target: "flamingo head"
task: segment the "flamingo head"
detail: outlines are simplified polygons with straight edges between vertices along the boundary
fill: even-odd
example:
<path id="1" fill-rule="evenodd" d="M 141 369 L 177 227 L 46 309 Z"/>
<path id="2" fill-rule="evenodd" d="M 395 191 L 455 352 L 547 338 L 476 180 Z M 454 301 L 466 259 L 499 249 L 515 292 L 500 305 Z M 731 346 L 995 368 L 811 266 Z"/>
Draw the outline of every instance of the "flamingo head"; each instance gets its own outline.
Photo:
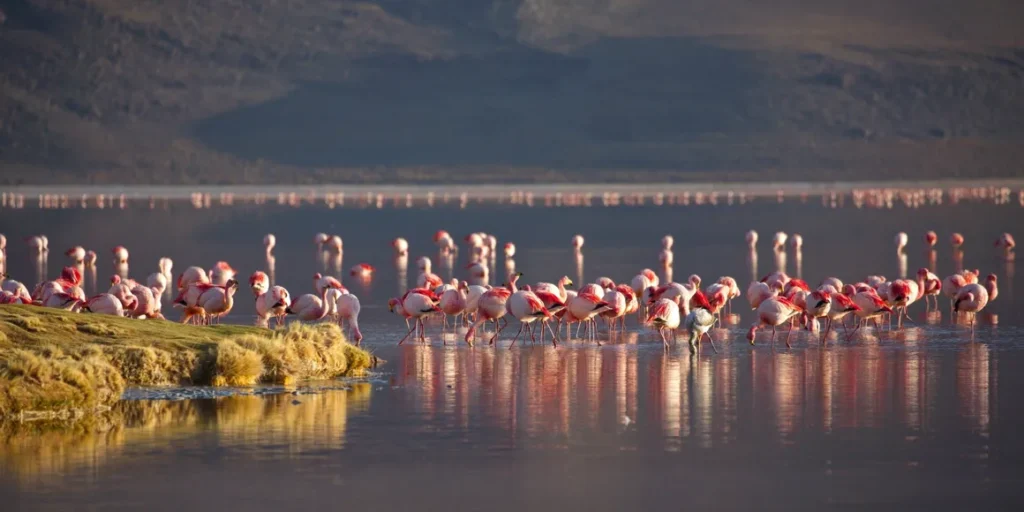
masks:
<path id="1" fill-rule="evenodd" d="M 110 281 L 111 285 L 115 285 L 120 283 L 121 282 L 121 278 L 120 276 L 115 274 L 110 279 Z"/>
<path id="2" fill-rule="evenodd" d="M 313 275 L 313 279 L 316 280 L 323 278 L 323 276 L 322 274 L 318 272 Z"/>
<path id="3" fill-rule="evenodd" d="M 991 283 L 996 283 L 997 281 L 997 276 L 994 274 L 989 274 L 986 278 L 986 282 Z"/>
<path id="4" fill-rule="evenodd" d="M 389 312 L 394 313 L 395 308 L 399 303 L 399 299 L 395 298 L 391 298 L 388 302 Z"/>
<path id="5" fill-rule="evenodd" d="M 509 276 L 509 283 L 512 284 L 516 283 L 524 274 L 521 272 L 512 272 Z"/>
<path id="6" fill-rule="evenodd" d="M 930 271 L 928 268 L 920 268 L 917 272 L 917 276 L 922 279 L 927 278 L 928 275 Z"/>
<path id="7" fill-rule="evenodd" d="M 969 292 L 959 297 L 958 296 L 954 304 L 954 312 L 960 312 L 959 306 L 962 301 L 974 302 L 975 298 L 973 293 Z"/>
<path id="8" fill-rule="evenodd" d="M 842 294 L 848 297 L 851 297 L 857 293 L 856 287 L 851 284 L 844 285 L 842 290 Z"/>
<path id="9" fill-rule="evenodd" d="M 77 247 L 73 247 L 69 249 L 63 253 L 67 256 L 72 256 L 76 251 Z M 998 246 L 998 241 L 997 244 Z"/>

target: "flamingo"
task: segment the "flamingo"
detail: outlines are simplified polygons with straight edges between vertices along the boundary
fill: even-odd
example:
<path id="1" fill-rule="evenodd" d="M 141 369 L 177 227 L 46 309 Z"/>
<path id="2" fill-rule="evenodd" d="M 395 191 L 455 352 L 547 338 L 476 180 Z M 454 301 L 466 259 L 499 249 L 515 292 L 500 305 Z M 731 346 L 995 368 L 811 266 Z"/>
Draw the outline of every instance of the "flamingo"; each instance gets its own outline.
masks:
<path id="1" fill-rule="evenodd" d="M 781 232 L 776 232 L 773 238 L 773 248 L 776 252 L 780 252 L 784 251 L 786 241 L 788 237 L 786 233 L 779 231 Z"/>
<path id="2" fill-rule="evenodd" d="M 364 278 L 371 277 L 376 268 L 366 263 L 361 263 L 354 266 L 350 269 L 350 275 Z"/>
<path id="3" fill-rule="evenodd" d="M 964 243 L 964 238 L 962 234 L 958 233 L 953 233 L 950 237 L 950 243 L 954 249 L 960 248 Z"/>
<path id="4" fill-rule="evenodd" d="M 228 281 L 234 279 L 236 272 L 226 261 L 219 261 L 215 264 L 214 268 L 209 271 L 210 282 L 215 285 L 222 286 L 226 285 Z"/>
<path id="5" fill-rule="evenodd" d="M 895 237 L 894 240 L 896 247 L 897 254 L 903 254 L 904 250 L 908 243 L 909 237 L 905 232 L 898 232 Z"/>
<path id="6" fill-rule="evenodd" d="M 397 256 L 403 257 L 408 255 L 408 249 L 409 245 L 405 238 L 398 237 L 393 240 L 391 245 Z"/>
<path id="7" fill-rule="evenodd" d="M 576 252 L 580 252 L 584 244 L 584 238 L 578 234 L 573 236 L 571 240 L 571 244 L 573 248 Z"/>
<path id="8" fill-rule="evenodd" d="M 669 342 L 666 336 L 666 331 L 670 332 L 674 343 L 676 332 L 681 322 L 679 307 L 675 302 L 668 299 L 659 299 L 653 305 L 645 322 L 654 326 L 661 337 L 665 349 L 669 349 Z"/>
<path id="9" fill-rule="evenodd" d="M 153 291 L 158 297 L 166 291 L 168 285 L 167 278 L 164 274 L 158 272 L 151 274 L 147 277 L 146 286 L 153 290 Z"/>
<path id="10" fill-rule="evenodd" d="M 264 236 L 263 241 L 264 246 L 266 255 L 271 255 L 276 244 L 276 237 L 273 233 L 269 233 Z"/>
<path id="11" fill-rule="evenodd" d="M 80 246 L 76 246 L 69 249 L 65 252 L 65 255 L 68 256 L 73 263 L 81 265 L 84 261 L 86 256 L 86 250 Z"/>
<path id="12" fill-rule="evenodd" d="M 752 310 L 757 310 L 763 302 L 773 297 L 777 296 L 777 292 L 771 288 L 765 282 L 753 281 L 748 287 L 746 295 L 747 299 L 750 304 Z"/>
<path id="13" fill-rule="evenodd" d="M 960 274 L 953 274 L 943 279 L 941 286 L 941 293 L 950 300 L 950 306 L 952 311 L 957 294 L 960 289 L 968 283 L 964 276 Z"/>
<path id="14" fill-rule="evenodd" d="M 745 239 L 748 246 L 751 250 L 755 249 L 758 241 L 758 235 L 757 231 L 751 230 L 746 233 Z"/>
<path id="15" fill-rule="evenodd" d="M 24 238 L 24 240 L 28 246 L 31 255 L 40 255 L 45 251 L 45 247 L 43 239 L 40 235 L 35 235 L 33 236 L 29 236 Z"/>
<path id="16" fill-rule="evenodd" d="M 464 314 L 467 321 L 468 317 L 477 313 L 479 305 L 479 301 L 483 294 L 489 291 L 490 287 L 487 287 L 479 285 L 468 285 L 466 293 L 466 306 Z"/>
<path id="17" fill-rule="evenodd" d="M 659 254 L 658 258 L 659 262 L 663 268 L 666 268 L 672 266 L 674 261 L 674 255 L 672 250 L 668 249 L 662 249 Z"/>
<path id="18" fill-rule="evenodd" d="M 976 283 L 965 284 L 957 293 L 954 304 L 954 313 L 965 312 L 970 314 L 972 334 L 974 333 L 975 317 L 977 313 L 983 309 L 989 301 L 989 294 L 986 288 Z"/>
<path id="19" fill-rule="evenodd" d="M 173 262 L 171 258 L 165 257 L 161 257 L 158 262 L 158 266 L 159 272 L 166 276 L 169 281 L 172 275 L 173 266 Z"/>
<path id="20" fill-rule="evenodd" d="M 620 288 L 616 287 L 607 291 L 602 299 L 609 304 L 609 308 L 600 313 L 600 317 L 607 319 L 609 332 L 616 323 L 620 321 L 624 322 L 626 312 L 628 303 L 628 296 L 624 294 Z M 632 295 L 632 290 L 627 286 L 623 288 L 630 289 L 630 295 Z M 625 329 L 623 324 L 623 330 Z"/>
<path id="21" fill-rule="evenodd" d="M 32 298 L 26 286 L 20 282 L 9 278 L 9 277 L 6 273 L 0 272 L 0 279 L 2 279 L 2 283 L 0 283 L 0 289 L 9 294 L 9 300 L 17 300 L 25 304 L 32 303 Z M 15 302 L 7 302 L 10 303 L 17 303 Z"/>
<path id="22" fill-rule="evenodd" d="M 728 288 L 727 301 L 726 303 L 728 312 L 731 314 L 731 302 L 741 295 L 737 282 L 732 276 L 722 276 L 716 281 L 720 284 L 724 285 Z"/>
<path id="23" fill-rule="evenodd" d="M 196 283 L 209 284 L 210 282 L 205 270 L 197 266 L 187 267 L 179 276 L 177 283 L 177 287 L 180 291 L 187 290 L 191 285 Z"/>
<path id="24" fill-rule="evenodd" d="M 117 245 L 119 246 L 114 247 L 111 251 L 114 256 L 113 261 L 115 266 L 123 266 L 128 264 L 129 256 L 127 249 L 123 246 Z"/>
<path id="25" fill-rule="evenodd" d="M 124 310 L 123 303 L 115 296 L 108 294 L 99 294 L 89 299 L 84 305 L 82 311 L 99 314 L 103 314 L 121 317 L 124 316 Z"/>
<path id="26" fill-rule="evenodd" d="M 423 288 L 434 289 L 443 285 L 444 284 L 440 276 L 429 272 L 424 272 L 419 275 L 417 279 L 417 288 Z"/>
<path id="27" fill-rule="evenodd" d="M 860 308 L 850 297 L 843 293 L 836 291 L 828 292 L 830 297 L 830 303 L 826 328 L 822 336 L 822 343 L 825 343 L 826 337 L 834 322 L 840 321 L 846 332 L 845 317 L 851 313 L 856 313 Z"/>
<path id="28" fill-rule="evenodd" d="M 248 281 L 254 296 L 258 298 L 269 290 L 271 286 L 270 280 L 267 274 L 261 271 L 256 271 L 250 276 Z"/>
<path id="29" fill-rule="evenodd" d="M 458 316 L 466 312 L 467 304 L 467 297 L 468 285 L 467 281 L 457 282 L 457 286 L 451 287 L 443 292 L 440 297 L 439 307 L 443 314 L 443 327 L 447 327 L 447 317 L 452 316 L 458 319 Z"/>
<path id="30" fill-rule="evenodd" d="M 329 290 L 336 289 L 329 286 L 325 286 L 318 289 L 319 296 L 311 294 L 304 294 L 293 301 L 285 310 L 285 314 L 292 314 L 298 317 L 300 321 L 314 322 L 325 319 L 333 308 L 329 302 Z"/>
<path id="31" fill-rule="evenodd" d="M 319 295 L 322 295 L 324 290 L 331 288 L 342 290 L 346 288 L 335 278 L 331 276 L 325 276 L 320 273 L 315 273 L 313 276 L 314 289 L 318 295 L 313 295 L 314 299 Z"/>
<path id="32" fill-rule="evenodd" d="M 343 250 L 343 242 L 341 237 L 337 235 L 333 235 L 324 243 L 324 247 L 329 250 L 336 254 L 340 254 Z"/>
<path id="33" fill-rule="evenodd" d="M 760 327 L 772 326 L 772 347 L 774 347 L 777 327 L 797 316 L 804 313 L 798 306 L 787 299 L 783 297 L 771 297 L 761 302 L 757 309 L 758 315 L 758 321 L 752 324 L 746 336 L 752 345 L 755 345 L 756 332 Z M 791 347 L 789 341 L 793 330 L 791 326 L 787 335 L 786 342 L 787 348 Z"/>
<path id="34" fill-rule="evenodd" d="M 715 353 L 719 352 L 709 331 L 715 322 L 715 315 L 716 309 L 708 299 L 702 292 L 697 291 L 692 300 L 694 305 L 683 321 L 683 325 L 689 334 L 689 344 L 691 353 L 698 353 L 699 349 L 700 340 L 703 336 L 707 336 Z"/>
<path id="35" fill-rule="evenodd" d="M 938 236 L 935 231 L 927 231 L 924 236 L 924 240 L 926 245 L 930 248 L 935 246 L 938 240 Z"/>
<path id="36" fill-rule="evenodd" d="M 356 346 L 360 345 L 363 338 L 358 323 L 358 316 L 361 309 L 360 302 L 357 296 L 351 293 L 347 293 L 342 295 L 337 299 L 336 310 L 340 326 L 344 328 L 344 323 L 347 319 L 350 324 L 350 330 L 352 338 L 356 341 Z"/>
<path id="37" fill-rule="evenodd" d="M 417 259 L 417 267 L 421 273 L 430 273 L 432 269 L 432 263 L 429 257 L 423 256 Z"/>
<path id="38" fill-rule="evenodd" d="M 804 292 L 800 302 L 795 301 L 793 302 L 800 306 L 805 310 L 809 329 L 813 322 L 817 322 L 819 318 L 823 318 L 827 321 L 829 313 L 831 312 L 831 292 L 818 290 L 808 292 Z M 824 342 L 824 337 L 827 333 L 827 325 L 825 330 L 822 335 L 822 342 Z"/>
<path id="39" fill-rule="evenodd" d="M 1015 247 L 1015 243 L 1014 239 L 1012 235 L 1008 233 L 1002 233 L 995 241 L 993 245 L 997 248 L 1001 248 L 1004 252 L 1004 254 L 1008 255 L 1012 252 Z"/>
<path id="40" fill-rule="evenodd" d="M 869 320 L 873 322 L 878 330 L 879 326 L 878 319 L 883 313 L 893 313 L 893 311 L 878 294 L 875 290 L 864 290 L 853 295 L 852 300 L 859 308 L 855 313 L 861 321 L 854 330 L 854 333 L 864 324 Z"/>
<path id="41" fill-rule="evenodd" d="M 330 240 L 330 236 L 324 233 L 318 233 L 314 235 L 314 245 L 318 251 L 322 251 L 324 249 L 324 245 Z"/>
<path id="42" fill-rule="evenodd" d="M 917 282 L 920 293 L 926 300 L 926 308 L 930 306 L 930 301 L 934 301 L 936 308 L 938 307 L 938 296 L 941 292 L 942 286 L 942 281 L 933 273 L 927 268 L 920 268 L 917 273 Z"/>
<path id="43" fill-rule="evenodd" d="M 476 319 L 467 332 L 465 339 L 468 344 L 472 345 L 471 341 L 474 337 L 476 329 L 484 322 L 489 321 L 495 324 L 495 333 L 488 343 L 493 345 L 501 330 L 508 324 L 506 319 L 504 325 L 498 328 L 498 320 L 503 318 L 507 312 L 506 304 L 510 296 L 517 291 L 516 283 L 522 274 L 518 272 L 514 272 L 509 275 L 507 287 L 492 288 L 480 295 L 477 304 Z"/>
<path id="44" fill-rule="evenodd" d="M 447 231 L 440 230 L 435 233 L 433 240 L 441 253 L 448 253 L 457 250 L 457 248 L 452 237 Z"/>
<path id="45" fill-rule="evenodd" d="M 466 267 L 472 280 L 477 283 L 483 283 L 487 281 L 489 271 L 487 265 L 479 261 L 474 263 L 470 263 Z"/>
<path id="46" fill-rule="evenodd" d="M 432 312 L 441 312 L 434 301 L 434 296 L 431 290 L 420 288 L 416 288 L 408 291 L 399 301 L 405 314 L 410 318 L 414 320 L 413 326 L 410 330 L 399 342 L 400 346 L 415 331 L 419 329 L 419 336 L 421 341 L 425 341 L 425 327 L 423 324 L 423 318 Z"/>
<path id="47" fill-rule="evenodd" d="M 790 278 L 785 272 L 779 271 L 775 271 L 763 277 L 760 281 L 767 284 L 772 289 L 782 291 L 787 283 L 789 282 Z"/>
<path id="48" fill-rule="evenodd" d="M 988 296 L 989 302 L 995 301 L 998 295 L 997 275 L 993 274 L 989 274 L 986 279 L 986 283 L 985 286 L 988 292 L 989 298 Z"/>
<path id="49" fill-rule="evenodd" d="M 898 317 L 898 328 L 902 328 L 902 317 L 910 318 L 907 312 L 907 308 L 913 303 L 921 297 L 921 289 L 915 280 L 897 279 L 889 285 L 886 301 L 889 306 L 894 308 Z"/>
<path id="50" fill-rule="evenodd" d="M 208 324 L 213 323 L 229 313 L 233 306 L 233 297 L 238 287 L 238 282 L 232 278 L 227 281 L 224 286 L 213 286 L 203 291 L 197 301 L 196 305 L 204 310 L 206 314 L 205 318 Z"/>
<path id="51" fill-rule="evenodd" d="M 666 235 L 661 239 L 662 245 L 662 249 L 670 251 L 673 249 L 674 241 L 674 237 L 671 235 Z"/>
<path id="52" fill-rule="evenodd" d="M 803 240 L 801 234 L 794 234 L 788 239 L 790 247 L 794 252 L 798 252 L 802 251 Z"/>
<path id="53" fill-rule="evenodd" d="M 87 250 L 83 262 L 86 267 L 95 267 L 97 259 L 97 254 L 91 250 Z"/>
<path id="54" fill-rule="evenodd" d="M 514 345 L 524 328 L 530 325 L 536 320 L 550 318 L 552 315 L 543 302 L 534 292 L 527 290 L 517 290 L 510 295 L 506 303 L 507 313 L 520 321 L 520 328 L 516 335 L 513 339 L 510 348 Z M 526 329 L 530 332 L 532 341 L 537 341 L 531 329 Z"/>
<path id="55" fill-rule="evenodd" d="M 81 307 L 82 302 L 74 296 L 62 292 L 58 292 L 49 295 L 43 302 L 42 306 L 51 308 L 62 309 L 70 311 L 75 311 Z M 0 297 L 0 304 L 4 304 L 6 303 L 2 297 Z"/>
<path id="56" fill-rule="evenodd" d="M 575 285 L 569 276 L 563 276 L 556 284 L 545 282 L 537 283 L 534 287 L 535 292 L 544 292 L 554 294 L 564 303 L 568 298 L 568 293 L 565 287 L 571 287 Z"/>
<path id="57" fill-rule="evenodd" d="M 163 318 L 157 307 L 159 300 L 155 295 L 153 289 L 147 286 L 137 285 L 130 290 L 135 299 L 135 307 L 127 314 L 133 318 L 161 319 Z"/>
<path id="58" fill-rule="evenodd" d="M 284 288 L 280 286 L 274 286 L 264 290 L 256 296 L 255 302 L 257 317 L 256 325 L 269 328 L 269 321 L 270 317 L 274 317 L 277 321 L 276 326 L 280 327 L 284 323 L 284 319 L 288 309 L 291 305 L 290 293 Z"/>
<path id="59" fill-rule="evenodd" d="M 516 252 L 516 247 L 512 242 L 507 242 L 504 246 L 504 254 L 506 258 L 513 258 Z"/>
<path id="60" fill-rule="evenodd" d="M 594 323 L 593 318 L 605 309 L 611 306 L 595 294 L 581 290 L 576 296 L 567 301 L 567 309 L 570 316 L 566 319 L 570 328 L 573 321 L 579 322 L 582 325 L 587 325 L 589 330 L 590 337 L 596 340 L 596 329 L 589 327 Z"/>

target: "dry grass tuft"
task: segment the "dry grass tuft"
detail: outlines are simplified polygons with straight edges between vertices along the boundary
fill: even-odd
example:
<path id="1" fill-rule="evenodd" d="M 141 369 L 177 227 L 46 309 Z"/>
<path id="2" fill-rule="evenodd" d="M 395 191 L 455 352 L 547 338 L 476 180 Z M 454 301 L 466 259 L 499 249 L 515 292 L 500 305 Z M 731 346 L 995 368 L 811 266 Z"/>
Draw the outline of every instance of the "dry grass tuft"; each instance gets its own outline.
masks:
<path id="1" fill-rule="evenodd" d="M 214 386 L 251 386 L 259 382 L 264 372 L 263 359 L 259 353 L 244 347 L 232 340 L 224 340 L 218 344 L 215 365 L 215 372 L 211 380 Z"/>
<path id="2" fill-rule="evenodd" d="M 27 411 L 65 411 L 89 409 L 117 402 L 126 385 L 188 385 L 247 386 L 262 382 L 287 384 L 302 380 L 334 378 L 340 376 L 357 375 L 376 364 L 376 359 L 367 352 L 348 343 L 340 329 L 333 324 L 311 325 L 291 324 L 287 329 L 276 331 L 237 326 L 198 327 L 160 321 L 143 321 L 111 317 L 86 317 L 53 309 L 28 306 L 0 306 L 0 417 Z"/>

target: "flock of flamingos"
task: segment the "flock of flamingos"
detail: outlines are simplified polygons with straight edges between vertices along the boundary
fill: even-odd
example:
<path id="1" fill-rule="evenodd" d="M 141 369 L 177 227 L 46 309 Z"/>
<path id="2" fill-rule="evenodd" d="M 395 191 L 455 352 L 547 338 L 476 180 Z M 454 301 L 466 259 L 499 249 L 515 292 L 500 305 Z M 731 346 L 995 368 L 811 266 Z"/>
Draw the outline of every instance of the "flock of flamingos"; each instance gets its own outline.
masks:
<path id="1" fill-rule="evenodd" d="M 493 328 L 488 343 L 493 345 L 513 316 L 520 323 L 512 345 L 524 334 L 543 343 L 547 332 L 553 344 L 573 336 L 571 329 L 598 343 L 599 318 L 609 332 L 626 329 L 626 318 L 636 314 L 639 323 L 654 328 L 667 349 L 682 329 L 692 352 L 700 351 L 700 342 L 706 338 L 717 353 L 710 331 L 742 293 L 735 278 L 725 276 L 702 288 L 702 278 L 693 274 L 684 282 L 662 282 L 652 269 L 643 269 L 626 284 L 603 277 L 579 287 L 567 276 L 556 281 L 519 286 L 523 273 L 511 271 L 502 286 L 489 286 L 488 275 L 498 248 L 495 236 L 474 232 L 464 238 L 469 252 L 466 280 L 452 279 L 448 284 L 431 271 L 431 258 L 420 257 L 416 287 L 389 301 L 389 310 L 406 320 L 409 331 L 398 344 L 412 338 L 425 342 L 425 319 L 440 316 L 443 330 L 447 330 L 449 317 L 465 328 L 464 341 L 472 346 L 487 323 Z M 862 326 L 895 320 L 899 329 L 910 305 L 923 300 L 927 309 L 940 308 L 939 295 L 947 297 L 952 315 L 970 323 L 973 334 L 975 315 L 998 296 L 996 275 L 981 276 L 977 270 L 967 270 L 941 278 L 924 267 L 911 279 L 888 280 L 883 276 L 866 276 L 861 282 L 845 283 L 836 277 L 825 277 L 816 288 L 779 270 L 747 285 L 745 298 L 758 317 L 745 336 L 753 345 L 759 329 L 771 328 L 773 348 L 778 326 L 787 325 L 786 346 L 797 327 L 819 333 L 823 345 L 837 322 L 849 338 Z M 32 290 L 1 272 L 0 304 L 23 304 L 143 319 L 163 319 L 161 298 L 171 285 L 177 291 L 172 306 L 182 309 L 181 322 L 216 323 L 231 312 L 239 283 L 234 270 L 223 260 L 208 270 L 198 266 L 189 267 L 172 279 L 172 260 L 161 258 L 157 270 L 143 282 L 127 278 L 128 250 L 120 246 L 111 249 L 115 271 L 108 291 L 87 299 L 82 288 L 82 269 L 96 266 L 97 253 L 76 246 L 64 252 L 70 260 L 58 279 L 38 283 Z M 257 325 L 269 328 L 271 319 L 280 327 L 289 314 L 303 322 L 334 321 L 344 327 L 347 320 L 351 337 L 358 343 L 363 339 L 358 324 L 360 300 L 332 276 L 313 275 L 313 292 L 294 298 L 286 288 L 272 284 L 267 274 L 257 270 L 247 280 L 256 305 Z M 801 248 L 802 237 L 779 232 L 772 238 L 775 252 Z M 451 256 L 460 249 L 448 232 L 438 230 L 433 239 L 442 255 Z M 343 251 L 342 238 L 318 233 L 313 241 L 318 251 Z M 23 239 L 33 257 L 48 253 L 48 239 L 41 234 Z M 673 237 L 664 236 L 658 260 L 667 269 L 673 262 Z M 1015 243 L 1011 234 L 1002 233 L 993 244 L 1008 258 L 1013 258 Z M 397 258 L 408 258 L 409 244 L 399 237 L 391 242 Z M 349 273 L 367 278 L 375 271 L 371 264 L 358 264 Z M 894 237 L 897 251 L 902 255 L 909 238 L 902 231 Z M 0 269 L 5 268 L 7 239 L 0 233 Z M 274 234 L 264 236 L 266 254 L 271 255 L 277 240 Z M 584 237 L 575 234 L 570 243 L 577 254 L 583 250 Z M 963 245 L 965 238 L 956 232 L 949 238 L 955 252 Z M 754 251 L 759 234 L 752 230 L 746 234 L 746 243 Z M 939 237 L 931 230 L 923 238 L 928 247 L 935 247 Z M 515 245 L 504 244 L 506 260 L 515 256 Z"/>

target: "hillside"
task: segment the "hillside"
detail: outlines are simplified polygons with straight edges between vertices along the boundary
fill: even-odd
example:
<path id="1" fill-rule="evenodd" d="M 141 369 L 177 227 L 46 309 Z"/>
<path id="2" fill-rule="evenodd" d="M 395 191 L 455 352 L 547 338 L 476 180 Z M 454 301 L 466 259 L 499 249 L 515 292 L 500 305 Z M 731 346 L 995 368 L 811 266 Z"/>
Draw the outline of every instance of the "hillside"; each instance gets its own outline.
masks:
<path id="1" fill-rule="evenodd" d="M 785 0 L 763 8 L 741 0 L 583 0 L 568 3 L 544 0 L 383 0 L 368 2 L 313 0 L 250 0 L 163 2 L 152 0 L 0 0 L 5 21 L 0 27 L 0 166 L 0 183 L 270 183 L 434 181 L 839 179 L 1014 176 L 1024 153 L 1024 6 L 1008 1 L 901 2 L 826 0 L 809 7 L 799 0 Z"/>

